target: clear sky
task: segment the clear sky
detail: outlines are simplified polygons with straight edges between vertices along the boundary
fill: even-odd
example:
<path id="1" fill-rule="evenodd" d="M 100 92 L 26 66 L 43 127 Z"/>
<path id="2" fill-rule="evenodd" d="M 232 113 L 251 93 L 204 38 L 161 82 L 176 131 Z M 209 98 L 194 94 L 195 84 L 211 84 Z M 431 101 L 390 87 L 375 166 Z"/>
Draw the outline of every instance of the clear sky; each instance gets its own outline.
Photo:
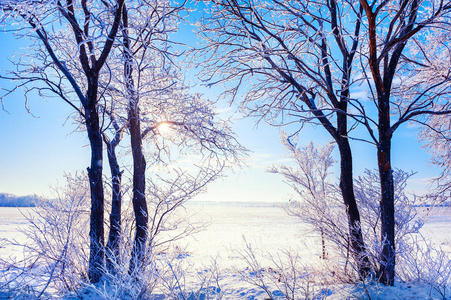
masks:
<path id="1" fill-rule="evenodd" d="M 75 128 L 69 116 L 73 112 L 70 107 L 57 98 L 43 99 L 37 96 L 30 97 L 28 104 L 33 114 L 26 112 L 24 96 L 20 92 L 10 96 L 4 100 L 4 110 L 0 110 L 0 192 L 22 195 L 33 194 L 49 196 L 49 186 L 62 182 L 63 172 L 73 172 L 79 170 L 86 170 L 90 162 L 89 144 L 86 133 L 74 132 Z M 251 151 L 247 168 L 239 169 L 211 185 L 208 192 L 198 198 L 203 200 L 260 201 L 278 201 L 286 198 L 291 191 L 279 175 L 267 173 L 266 168 L 275 163 L 287 162 L 284 149 L 279 140 L 279 129 L 261 123 L 256 127 L 254 121 L 249 119 L 241 120 L 237 117 L 234 127 L 240 142 Z M 417 133 L 412 129 L 405 126 L 395 133 L 393 144 L 393 167 L 419 172 L 410 181 L 409 189 L 419 192 L 424 191 L 426 179 L 438 174 L 438 170 L 428 165 L 429 155 L 421 149 L 417 140 Z M 374 146 L 360 142 L 353 142 L 354 168 L 356 175 L 362 174 L 364 168 L 376 168 L 376 154 Z M 11 68 L 8 60 L 16 50 L 26 46 L 24 42 L 19 42 L 9 33 L 0 32 L 0 60 L 2 69 Z M 321 128 L 306 127 L 301 134 L 302 143 L 307 144 L 312 139 L 322 142 L 329 141 L 326 131 Z M 203 93 L 214 99 L 215 95 L 211 90 L 205 89 Z M 0 87 L 9 87 L 11 83 L 0 80 Z M 338 177 L 338 169 L 333 176 Z M 220 105 L 226 108 L 226 103 Z"/>

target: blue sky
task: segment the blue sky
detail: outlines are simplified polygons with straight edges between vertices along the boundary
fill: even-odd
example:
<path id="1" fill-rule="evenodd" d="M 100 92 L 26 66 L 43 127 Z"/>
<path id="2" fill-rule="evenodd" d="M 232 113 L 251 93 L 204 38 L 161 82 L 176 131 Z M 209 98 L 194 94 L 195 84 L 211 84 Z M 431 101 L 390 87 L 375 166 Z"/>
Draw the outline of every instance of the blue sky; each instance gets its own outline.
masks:
<path id="1" fill-rule="evenodd" d="M 74 132 L 75 128 L 69 116 L 72 112 L 71 108 L 58 98 L 44 99 L 37 96 L 31 97 L 28 104 L 33 115 L 26 112 L 23 94 L 15 93 L 4 100 L 4 110 L 0 110 L 0 191 L 20 195 L 35 194 L 49 196 L 49 186 L 62 182 L 63 173 L 86 169 L 90 161 L 89 147 L 86 133 Z M 248 163 L 249 168 L 237 169 L 226 178 L 220 179 L 211 185 L 208 193 L 198 197 L 203 200 L 262 201 L 278 201 L 286 198 L 291 189 L 283 183 L 281 176 L 268 173 L 264 170 L 274 163 L 287 162 L 284 149 L 279 140 L 279 129 L 261 123 L 257 127 L 252 119 L 241 119 L 237 116 L 233 126 L 241 143 L 251 151 Z M 420 148 L 416 133 L 413 129 L 405 126 L 396 131 L 393 143 L 393 167 L 419 172 L 411 180 L 409 189 L 418 192 L 424 191 L 426 179 L 438 174 L 438 170 L 428 165 L 429 155 Z M 360 142 L 352 142 L 355 175 L 362 174 L 364 168 L 376 168 L 376 153 L 374 146 Z M 11 67 L 7 61 L 14 53 L 15 49 L 19 49 L 25 46 L 23 42 L 19 42 L 9 33 L 0 34 L 0 61 L 3 69 Z M 313 128 L 308 126 L 302 131 L 300 139 L 306 145 L 313 139 L 320 142 L 329 141 L 326 131 L 319 127 Z M 214 90 L 203 89 L 207 97 L 215 98 Z M 7 87 L 10 83 L 0 80 L 0 87 Z M 220 105 L 223 110 L 228 106 L 224 103 Z M 334 176 L 339 177 L 337 168 Z"/>

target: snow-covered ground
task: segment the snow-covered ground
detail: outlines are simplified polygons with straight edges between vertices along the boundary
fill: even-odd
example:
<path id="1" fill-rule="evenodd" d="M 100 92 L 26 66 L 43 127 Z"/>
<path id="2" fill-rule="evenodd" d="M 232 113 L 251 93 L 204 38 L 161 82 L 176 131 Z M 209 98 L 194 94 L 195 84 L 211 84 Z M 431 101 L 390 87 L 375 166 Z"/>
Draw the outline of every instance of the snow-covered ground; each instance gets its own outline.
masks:
<path id="1" fill-rule="evenodd" d="M 321 250 L 319 238 L 312 233 L 308 233 L 308 228 L 296 218 L 288 215 L 275 204 L 194 202 L 185 206 L 189 215 L 195 214 L 191 219 L 192 223 L 203 222 L 208 224 L 205 230 L 194 234 L 179 242 L 178 246 L 182 254 L 181 259 L 193 272 L 210 268 L 213 261 L 218 265 L 220 290 L 215 294 L 222 295 L 224 299 L 270 299 L 264 290 L 243 280 L 243 274 L 250 280 L 258 278 L 255 270 L 244 262 L 242 255 L 251 247 L 259 260 L 260 266 L 266 272 L 272 267 L 267 255 L 276 258 L 286 252 L 298 253 L 301 260 L 299 264 L 305 266 L 325 264 L 320 258 Z M 396 282 L 394 288 L 373 284 L 365 288 L 361 285 L 345 284 L 338 284 L 325 280 L 322 288 L 311 294 L 318 299 L 336 300 L 341 299 L 369 299 L 365 291 L 370 293 L 372 299 L 444 299 L 439 293 L 426 284 Z M 451 211 L 447 208 L 436 208 L 429 216 L 421 231 L 424 235 L 431 238 L 434 243 L 450 254 L 451 250 Z M 27 225 L 26 220 L 16 208 L 0 208 L 0 238 L 16 239 L 24 242 L 24 236 L 20 234 L 18 228 Z M 9 255 L 20 255 L 20 249 L 9 246 L 0 248 L 0 254 L 3 259 Z M 282 293 L 276 289 L 271 291 L 273 299 L 281 299 Z M 425 214 L 428 210 L 420 209 L 419 214 Z M 446 299 L 451 299 L 451 295 L 446 295 Z M 25 212 L 29 209 L 20 209 Z"/>
<path id="2" fill-rule="evenodd" d="M 31 208 L 0 207 L 0 257 L 4 259 L 10 256 L 16 257 L 21 255 L 22 247 L 15 247 L 10 245 L 4 246 L 4 240 L 12 241 L 16 241 L 19 243 L 23 244 L 26 239 L 25 235 L 21 233 L 20 229 L 23 229 L 29 224 L 23 214 L 28 214 L 32 212 Z"/>
<path id="3" fill-rule="evenodd" d="M 276 256 L 287 252 L 298 253 L 301 259 L 300 266 L 316 266 L 323 265 L 324 261 L 320 259 L 321 253 L 321 241 L 318 235 L 310 232 L 307 225 L 300 223 L 299 219 L 288 214 L 276 204 L 266 203 L 255 204 L 239 203 L 198 203 L 188 206 L 188 211 L 197 212 L 198 219 L 207 219 L 211 222 L 205 231 L 195 234 L 184 241 L 188 257 L 195 267 L 199 268 L 206 263 L 209 257 L 218 257 L 218 262 L 221 269 L 226 271 L 223 277 L 224 288 L 229 290 L 228 299 L 268 299 L 268 295 L 262 290 L 243 282 L 234 275 L 234 270 L 250 269 L 243 260 L 240 254 L 247 250 L 246 243 L 251 245 L 256 254 L 260 254 L 262 268 L 270 268 L 271 262 L 265 259 L 269 255 Z M 434 208 L 431 212 L 426 208 L 418 208 L 418 216 L 427 216 L 426 221 L 421 231 L 424 236 L 429 238 L 449 254 L 451 254 L 451 208 Z M 371 295 L 372 299 L 443 299 L 441 295 L 427 285 L 397 282 L 394 287 L 386 287 L 379 285 L 372 285 L 367 288 Z M 352 285 L 333 285 L 326 286 L 315 295 L 317 299 L 327 299 L 331 300 L 348 299 L 350 294 L 354 294 L 356 299 L 369 299 L 365 291 L 365 287 Z M 446 299 L 451 299 L 451 295 L 447 295 Z"/>
<path id="4" fill-rule="evenodd" d="M 433 241 L 435 245 L 440 245 L 441 248 L 448 253 L 451 253 L 451 207 L 435 207 L 430 211 L 426 208 L 421 208 L 419 214 L 427 214 L 427 219 L 421 230 L 422 233 Z"/>
<path id="5" fill-rule="evenodd" d="M 251 244 L 253 248 L 260 249 L 282 250 L 303 248 L 305 254 L 320 252 L 319 240 L 310 235 L 303 235 L 307 229 L 297 218 L 287 215 L 283 209 L 279 208 L 277 204 L 265 203 L 256 204 L 250 203 L 227 203 L 200 202 L 187 206 L 188 214 L 195 213 L 195 216 L 191 218 L 193 222 L 203 221 L 207 223 L 206 230 L 194 234 L 181 242 L 191 256 L 202 258 L 219 256 L 226 267 L 232 266 L 237 251 L 246 248 L 246 243 Z"/>

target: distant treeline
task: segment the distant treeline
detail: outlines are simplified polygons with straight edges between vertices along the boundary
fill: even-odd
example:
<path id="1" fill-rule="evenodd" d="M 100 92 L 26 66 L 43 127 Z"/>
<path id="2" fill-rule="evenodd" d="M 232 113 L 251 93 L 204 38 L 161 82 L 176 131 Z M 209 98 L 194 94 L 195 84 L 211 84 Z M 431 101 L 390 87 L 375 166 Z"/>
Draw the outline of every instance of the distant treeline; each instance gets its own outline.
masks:
<path id="1" fill-rule="evenodd" d="M 38 199 L 38 196 L 34 195 L 22 196 L 17 196 L 9 194 L 4 193 L 0 193 L 0 207 L 34 207 Z"/>

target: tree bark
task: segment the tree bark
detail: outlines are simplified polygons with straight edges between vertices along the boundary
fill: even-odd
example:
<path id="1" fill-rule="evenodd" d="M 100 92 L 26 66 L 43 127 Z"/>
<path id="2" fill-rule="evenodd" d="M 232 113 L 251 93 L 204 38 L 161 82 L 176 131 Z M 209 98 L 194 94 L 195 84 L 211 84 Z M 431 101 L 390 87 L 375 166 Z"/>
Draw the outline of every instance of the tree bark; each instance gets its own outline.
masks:
<path id="1" fill-rule="evenodd" d="M 126 87 L 129 99 L 128 113 L 129 129 L 130 133 L 133 162 L 133 206 L 136 224 L 136 229 L 132 252 L 129 267 L 129 274 L 133 274 L 136 270 L 140 268 L 145 257 L 147 236 L 148 218 L 148 213 L 145 195 L 145 178 L 146 162 L 142 148 L 142 136 L 140 123 L 139 104 L 139 95 L 137 95 L 133 78 L 133 61 L 130 46 L 130 39 L 128 33 L 128 14 L 127 9 L 124 4 L 122 20 L 123 20 L 123 43 L 125 60 L 124 67 L 124 75 L 126 83 Z"/>
<path id="2" fill-rule="evenodd" d="M 378 133 L 377 154 L 380 182 L 381 197 L 380 202 L 381 226 L 381 237 L 382 249 L 379 260 L 380 266 L 377 273 L 379 282 L 392 286 L 394 283 L 395 267 L 395 229 L 394 206 L 394 183 L 391 164 L 391 141 L 392 135 L 390 132 L 390 97 L 392 83 L 400 57 L 406 43 L 400 43 L 393 51 L 390 59 L 386 52 L 382 60 L 378 60 L 377 28 L 376 13 L 372 12 L 372 7 L 364 0 L 359 0 L 364 8 L 368 19 L 369 57 L 369 65 L 371 69 L 374 84 L 377 95 L 378 117 Z M 414 22 L 406 27 L 403 31 L 408 32 Z M 383 60 L 383 71 L 381 76 L 380 64 Z M 412 7 L 418 7 L 418 3 L 415 0 Z"/>
<path id="3" fill-rule="evenodd" d="M 391 164 L 391 137 L 388 132 L 390 125 L 388 99 L 380 101 L 379 106 L 379 143 L 377 149 L 377 156 L 380 180 L 381 196 L 380 202 L 381 224 L 381 234 L 382 250 L 380 254 L 380 267 L 378 273 L 379 281 L 384 284 L 392 286 L 394 284 L 395 268 L 395 227 L 394 204 L 394 182 Z"/>
<path id="4" fill-rule="evenodd" d="M 99 281 L 102 275 L 102 269 L 104 265 L 104 228 L 103 224 L 104 220 L 104 196 L 102 172 L 103 172 L 103 142 L 100 130 L 99 116 L 96 107 L 97 85 L 93 83 L 92 87 L 88 87 L 88 107 L 85 108 L 85 116 L 86 126 L 91 147 L 91 165 L 88 169 L 88 175 L 90 184 L 91 194 L 90 237 L 90 251 L 88 277 L 91 282 L 95 283 Z"/>
<path id="5" fill-rule="evenodd" d="M 340 154 L 340 188 L 345 206 L 348 219 L 348 225 L 350 237 L 351 252 L 357 264 L 357 271 L 362 279 L 368 276 L 371 271 L 370 264 L 361 230 L 361 225 L 360 216 L 355 196 L 354 190 L 352 156 L 351 148 L 348 140 L 347 113 L 347 107 L 349 88 L 350 87 L 346 86 L 337 105 L 337 124 L 336 129 L 320 110 L 314 110 L 314 114 L 324 127 L 334 139 L 338 146 Z M 344 73 L 345 79 L 349 78 Z"/>
<path id="6" fill-rule="evenodd" d="M 370 265 L 365 246 L 361 229 L 361 223 L 360 216 L 354 192 L 352 156 L 351 150 L 348 139 L 345 137 L 339 137 L 337 141 L 340 154 L 340 188 L 346 209 L 348 220 L 348 225 L 350 238 L 351 252 L 357 264 L 357 269 L 359 276 L 363 279 L 367 277 L 371 270 Z"/>
<path id="7" fill-rule="evenodd" d="M 118 144 L 115 141 L 107 143 L 107 151 L 108 157 L 112 178 L 112 200 L 110 218 L 110 230 L 106 250 L 106 266 L 108 271 L 115 275 L 117 271 L 115 267 L 116 263 L 120 261 L 119 243 L 121 232 L 121 210 L 122 200 L 121 181 L 122 173 L 119 166 L 115 149 Z"/>
<path id="8" fill-rule="evenodd" d="M 146 162 L 142 150 L 142 143 L 138 109 L 136 106 L 135 109 L 131 110 L 129 115 L 131 142 L 133 161 L 133 206 L 136 224 L 136 229 L 130 264 L 129 273 L 132 274 L 136 268 L 139 268 L 143 260 L 146 249 L 147 230 L 148 222 L 148 216 L 147 205 L 145 195 L 145 174 Z"/>
<path id="9" fill-rule="evenodd" d="M 353 159 L 348 137 L 348 124 L 347 108 L 349 96 L 349 87 L 347 84 L 349 81 L 351 69 L 351 63 L 352 59 L 348 57 L 344 64 L 344 70 L 348 70 L 349 73 L 343 71 L 343 77 L 342 81 L 344 88 L 341 93 L 341 98 L 338 104 L 337 121 L 337 134 L 335 138 L 337 143 L 340 155 L 340 181 L 339 185 L 346 209 L 348 220 L 348 226 L 352 256 L 357 264 L 357 271 L 361 279 L 365 279 L 370 274 L 371 270 L 370 264 L 363 238 L 361 227 L 361 222 L 360 215 L 355 196 L 354 190 L 353 167 Z"/>

